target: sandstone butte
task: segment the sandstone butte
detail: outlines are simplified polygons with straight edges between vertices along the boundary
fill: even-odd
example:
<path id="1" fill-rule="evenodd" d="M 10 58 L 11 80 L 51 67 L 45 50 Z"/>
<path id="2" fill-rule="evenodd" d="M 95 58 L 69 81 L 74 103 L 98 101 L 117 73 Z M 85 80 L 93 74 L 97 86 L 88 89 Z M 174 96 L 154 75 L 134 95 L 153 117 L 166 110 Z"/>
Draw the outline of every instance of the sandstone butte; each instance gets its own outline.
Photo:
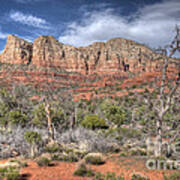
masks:
<path id="1" fill-rule="evenodd" d="M 151 49 L 143 45 L 130 40 L 119 38 L 112 39 L 106 42 L 96 42 L 86 47 L 81 47 L 77 48 L 72 46 L 63 44 L 58 41 L 52 36 L 40 36 L 31 43 L 13 35 L 9 35 L 4 49 L 0 57 L 1 66 L 0 73 L 0 78 L 6 80 L 8 82 L 15 80 L 26 82 L 30 81 L 39 86 L 43 82 L 48 79 L 49 73 L 62 79 L 60 80 L 49 78 L 54 82 L 54 86 L 65 87 L 69 87 L 78 80 L 79 92 L 105 86 L 116 83 L 123 77 L 129 78 L 129 81 L 135 81 L 131 78 L 139 78 L 139 82 L 154 74 L 154 78 L 159 74 L 162 68 L 162 60 L 159 54 L 154 53 Z M 175 72 L 177 67 L 173 63 L 169 65 L 169 72 Z M 88 84 L 86 80 L 88 79 L 95 80 L 98 76 L 101 79 Z M 51 68 L 56 68 L 57 72 L 52 71 Z M 27 74 L 31 77 L 28 80 Z M 67 81 L 68 77 L 72 81 Z M 8 69 L 9 65 L 12 69 Z M 62 77 L 67 77 L 64 80 Z M 6 78 L 10 76 L 9 80 Z M 78 91 L 78 87 L 77 89 L 74 91 Z M 26 73 L 26 76 L 23 74 Z"/>

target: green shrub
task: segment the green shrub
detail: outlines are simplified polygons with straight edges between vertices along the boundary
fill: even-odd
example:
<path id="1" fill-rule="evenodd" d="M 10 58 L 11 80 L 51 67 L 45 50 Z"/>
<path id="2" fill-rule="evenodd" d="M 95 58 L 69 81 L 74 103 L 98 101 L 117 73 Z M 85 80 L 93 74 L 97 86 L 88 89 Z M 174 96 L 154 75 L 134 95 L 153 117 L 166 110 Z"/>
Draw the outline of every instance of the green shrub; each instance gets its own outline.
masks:
<path id="1" fill-rule="evenodd" d="M 62 110 L 59 106 L 58 108 L 51 108 L 51 114 L 52 122 L 54 125 L 56 127 L 65 122 L 66 120 L 65 115 L 63 111 L 63 108 Z"/>
<path id="2" fill-rule="evenodd" d="M 105 176 L 104 180 L 124 180 L 124 178 L 120 176 L 116 177 L 115 173 L 107 173 Z"/>
<path id="3" fill-rule="evenodd" d="M 53 161 L 58 161 L 59 159 L 59 154 L 53 154 L 51 158 Z"/>
<path id="4" fill-rule="evenodd" d="M 164 175 L 164 180 L 179 180 L 180 178 L 180 172 L 175 172 L 169 176 Z"/>
<path id="5" fill-rule="evenodd" d="M 134 138 L 141 139 L 142 135 L 143 135 L 141 131 L 139 130 L 128 128 L 120 127 L 118 128 L 108 129 L 108 130 L 104 132 L 106 137 L 112 137 L 119 141 L 122 141 L 125 137 L 125 139 L 127 138 L 129 139 Z"/>
<path id="6" fill-rule="evenodd" d="M 128 95 L 130 96 L 134 96 L 134 92 L 129 92 Z"/>
<path id="7" fill-rule="evenodd" d="M 89 170 L 83 162 L 82 164 L 80 164 L 78 168 L 74 171 L 74 176 L 91 177 L 95 175 L 95 174 L 90 168 Z"/>
<path id="8" fill-rule="evenodd" d="M 0 123 L 4 128 L 8 123 L 8 119 L 9 107 L 4 103 L 0 103 L 0 113 L 1 111 L 0 116 Z"/>
<path id="9" fill-rule="evenodd" d="M 28 167 L 28 166 L 27 162 L 23 161 L 25 162 L 21 162 L 20 160 L 10 160 L 10 162 L 18 163 L 20 166 L 20 167 L 24 168 L 22 167 Z"/>
<path id="10" fill-rule="evenodd" d="M 131 138 L 140 138 L 142 135 L 141 131 L 135 129 L 125 128 L 121 128 L 121 127 L 117 129 L 118 133 L 123 135 L 124 137 Z"/>
<path id="11" fill-rule="evenodd" d="M 96 165 L 100 165 L 105 163 L 105 161 L 101 158 L 103 157 L 97 156 L 89 156 L 85 157 L 85 159 L 86 163 Z"/>
<path id="12" fill-rule="evenodd" d="M 101 173 L 99 172 L 98 171 L 93 179 L 94 180 L 104 180 L 104 175 Z"/>
<path id="13" fill-rule="evenodd" d="M 59 155 L 55 155 L 53 156 L 53 160 L 63 161 L 68 162 L 78 162 L 79 159 L 78 158 L 74 153 L 70 153 L 67 155 L 61 155 L 63 156 Z"/>
<path id="14" fill-rule="evenodd" d="M 0 179 L 3 178 L 1 179 L 5 178 L 7 180 L 18 180 L 20 175 L 19 174 L 19 169 L 18 169 L 15 167 L 8 167 L 6 168 L 0 168 Z"/>
<path id="15" fill-rule="evenodd" d="M 82 126 L 86 128 L 92 129 L 93 130 L 95 129 L 106 128 L 108 127 L 104 119 L 100 118 L 96 115 L 89 115 L 85 116 L 85 118 L 81 123 Z"/>
<path id="16" fill-rule="evenodd" d="M 46 126 L 47 119 L 44 105 L 43 104 L 39 105 L 36 109 L 35 108 L 33 113 L 34 117 L 33 119 L 32 122 L 34 125 L 42 127 L 42 126 Z"/>
<path id="17" fill-rule="evenodd" d="M 33 124 L 40 127 L 47 127 L 47 118 L 45 110 L 45 108 L 44 104 L 40 104 L 36 109 L 35 108 L 33 113 L 34 117 L 32 121 Z M 63 110 L 60 108 L 53 108 L 53 106 L 50 110 L 50 114 L 52 122 L 55 125 L 53 126 L 58 126 L 60 124 L 65 121 L 65 116 Z"/>
<path id="18" fill-rule="evenodd" d="M 28 121 L 28 117 L 24 114 L 20 113 L 22 112 L 16 111 L 12 111 L 8 113 L 8 121 L 12 124 L 18 125 L 18 124 L 22 126 L 25 126 L 26 125 Z"/>
<path id="19" fill-rule="evenodd" d="M 43 157 L 38 160 L 37 161 L 38 166 L 51 166 L 51 162 L 48 158 L 44 157 Z"/>
<path id="20" fill-rule="evenodd" d="M 120 176 L 116 177 L 115 173 L 112 173 L 108 172 L 108 173 L 104 175 L 104 174 L 98 172 L 97 174 L 96 172 L 95 178 L 94 176 L 93 180 L 124 180 L 124 177 Z"/>
<path id="21" fill-rule="evenodd" d="M 146 156 L 147 154 L 145 150 L 137 148 L 138 149 L 134 149 L 130 150 L 130 155 L 133 156 Z"/>
<path id="22" fill-rule="evenodd" d="M 107 119 L 115 124 L 119 126 L 125 123 L 128 119 L 128 114 L 127 110 L 126 110 L 123 108 L 119 106 L 113 105 L 109 105 L 105 106 L 103 110 Z"/>
<path id="23" fill-rule="evenodd" d="M 131 180 L 151 180 L 147 177 L 141 176 L 140 174 L 133 174 L 131 178 Z"/>
<path id="24" fill-rule="evenodd" d="M 138 86 L 134 84 L 132 87 L 132 89 L 136 89 L 137 87 Z"/>
<path id="25" fill-rule="evenodd" d="M 121 87 L 117 87 L 116 90 L 117 91 L 121 91 L 123 89 Z"/>
<path id="26" fill-rule="evenodd" d="M 41 137 L 39 133 L 34 131 L 29 131 L 25 132 L 25 137 L 24 137 L 26 141 L 30 144 L 31 148 L 30 147 L 31 153 L 31 157 L 34 157 L 36 155 L 37 151 L 37 144 L 41 141 Z"/>
<path id="27" fill-rule="evenodd" d="M 25 138 L 28 143 L 30 144 L 34 144 L 39 142 L 40 140 L 41 142 L 41 137 L 39 133 L 34 131 L 27 131 L 25 134 Z"/>
<path id="28" fill-rule="evenodd" d="M 0 178 L 5 178 L 7 172 L 7 168 L 0 168 Z"/>
<path id="29" fill-rule="evenodd" d="M 127 152 L 120 152 L 119 156 L 122 157 L 124 157 L 128 156 Z"/>
<path id="30" fill-rule="evenodd" d="M 45 147 L 45 151 L 51 153 L 62 152 L 62 149 L 56 144 L 52 144 L 54 145 L 48 146 Z"/>

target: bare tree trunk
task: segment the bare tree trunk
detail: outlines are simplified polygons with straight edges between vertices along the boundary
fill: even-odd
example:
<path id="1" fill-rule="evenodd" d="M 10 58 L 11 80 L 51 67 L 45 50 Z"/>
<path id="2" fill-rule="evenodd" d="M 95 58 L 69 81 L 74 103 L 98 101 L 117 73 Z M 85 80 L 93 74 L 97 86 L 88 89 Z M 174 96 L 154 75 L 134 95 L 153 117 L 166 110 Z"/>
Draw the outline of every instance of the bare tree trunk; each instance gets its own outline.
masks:
<path id="1" fill-rule="evenodd" d="M 74 111 L 72 115 L 71 122 L 71 127 L 72 129 L 76 126 L 77 120 L 78 104 L 75 104 Z"/>
<path id="2" fill-rule="evenodd" d="M 165 85 L 167 76 L 166 72 L 167 74 L 168 63 L 168 59 L 166 56 L 164 63 L 164 65 L 162 71 L 162 75 L 160 91 L 160 108 L 158 114 L 158 118 L 156 122 L 157 133 L 156 135 L 155 152 L 154 152 L 156 157 L 158 157 L 162 155 L 162 124 L 164 115 L 166 110 L 165 109 L 166 104 L 165 103 L 165 95 L 164 90 L 165 92 Z"/>
<path id="3" fill-rule="evenodd" d="M 132 127 L 135 127 L 136 123 L 135 119 L 136 109 L 133 109 L 132 112 L 132 121 L 131 119 L 132 125 L 131 123 Z"/>
<path id="4" fill-rule="evenodd" d="M 77 122 L 77 118 L 78 108 L 78 104 L 75 104 L 75 113 L 74 120 L 73 124 L 74 122 L 74 128 Z"/>
<path id="5" fill-rule="evenodd" d="M 166 46 L 166 48 L 165 49 L 161 49 L 161 48 L 156 51 L 161 54 L 162 54 L 161 58 L 164 59 L 164 63 L 163 64 L 161 81 L 160 90 L 160 98 L 157 98 L 157 100 L 151 100 L 151 98 L 149 96 L 146 100 L 145 98 L 146 101 L 149 105 L 150 109 L 154 111 L 157 117 L 156 124 L 156 131 L 157 129 L 156 135 L 156 139 L 154 151 L 154 155 L 157 157 L 162 155 L 162 127 L 164 119 L 164 116 L 171 106 L 173 97 L 176 92 L 176 91 L 180 85 L 180 66 L 179 62 L 173 62 L 172 59 L 173 56 L 177 51 L 180 52 L 180 27 L 176 26 L 176 34 L 174 39 L 170 45 Z M 176 79 L 176 83 L 168 93 L 165 93 L 165 88 L 168 87 L 168 76 L 167 78 L 169 60 L 174 63 L 177 64 L 178 71 L 178 78 Z"/>
<path id="6" fill-rule="evenodd" d="M 156 122 L 157 133 L 156 138 L 155 148 L 155 152 L 154 152 L 156 157 L 160 157 L 162 154 L 162 120 L 160 117 Z"/>
<path id="7" fill-rule="evenodd" d="M 45 105 L 45 109 L 48 123 L 48 127 L 49 139 L 50 143 L 54 143 L 55 140 L 54 135 L 54 129 L 52 124 L 52 120 L 50 116 L 50 106 L 48 103 Z"/>
<path id="8" fill-rule="evenodd" d="M 35 145 L 33 143 L 31 146 L 31 153 L 30 153 L 32 158 L 36 157 L 35 156 Z"/>

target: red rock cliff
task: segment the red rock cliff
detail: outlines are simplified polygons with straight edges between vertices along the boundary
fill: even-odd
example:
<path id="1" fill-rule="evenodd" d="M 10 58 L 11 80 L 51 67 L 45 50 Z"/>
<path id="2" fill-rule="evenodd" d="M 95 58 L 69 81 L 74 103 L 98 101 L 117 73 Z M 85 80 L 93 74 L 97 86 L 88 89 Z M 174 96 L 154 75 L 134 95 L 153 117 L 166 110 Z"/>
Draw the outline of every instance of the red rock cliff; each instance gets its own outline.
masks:
<path id="1" fill-rule="evenodd" d="M 15 64 L 32 64 L 36 66 L 57 67 L 65 70 L 71 72 L 79 72 L 83 74 L 90 74 L 94 73 L 103 74 L 109 74 L 121 72 L 121 73 L 130 72 L 149 72 L 158 70 L 160 67 L 160 61 L 152 61 L 152 57 L 157 56 L 147 47 L 137 43 L 133 41 L 120 38 L 112 39 L 105 43 L 100 42 L 94 43 L 92 45 L 85 47 L 76 48 L 72 46 L 65 45 L 57 41 L 54 37 L 50 36 L 41 36 L 36 39 L 33 44 L 28 42 L 13 35 L 8 35 L 7 43 L 4 50 L 0 56 L 0 61 L 4 63 Z"/>
<path id="2" fill-rule="evenodd" d="M 4 63 L 15 64 L 29 64 L 31 62 L 32 56 L 32 43 L 30 43 L 13 35 L 9 35 L 7 39 L 7 42 L 5 48 L 0 56 L 0 61 Z"/>

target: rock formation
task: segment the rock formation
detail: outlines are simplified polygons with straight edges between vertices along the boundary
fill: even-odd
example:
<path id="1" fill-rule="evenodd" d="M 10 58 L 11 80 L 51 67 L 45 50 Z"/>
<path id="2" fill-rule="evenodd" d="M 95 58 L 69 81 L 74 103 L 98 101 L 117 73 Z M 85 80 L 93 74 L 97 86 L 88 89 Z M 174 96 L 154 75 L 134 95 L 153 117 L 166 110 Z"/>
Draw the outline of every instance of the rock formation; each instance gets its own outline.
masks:
<path id="1" fill-rule="evenodd" d="M 113 39 L 106 42 L 96 42 L 89 46 L 76 48 L 72 46 L 63 44 L 59 42 L 52 36 L 40 36 L 32 43 L 31 43 L 12 35 L 8 35 L 7 42 L 4 50 L 0 56 L 0 87 L 10 87 L 14 84 L 19 82 L 33 85 L 40 91 L 47 91 L 47 85 L 54 89 L 68 91 L 72 92 L 75 100 L 84 99 L 89 99 L 97 97 L 103 98 L 107 96 L 115 97 L 127 95 L 129 93 L 124 89 L 130 88 L 134 85 L 141 89 L 133 89 L 133 91 L 143 92 L 145 88 L 148 88 L 148 82 L 155 82 L 161 75 L 162 59 L 158 58 L 160 54 L 155 54 L 152 50 L 143 45 L 137 43 L 133 41 L 120 38 Z M 177 75 L 175 65 L 169 65 L 168 67 L 170 80 L 173 82 Z"/>
<path id="2" fill-rule="evenodd" d="M 151 60 L 155 55 L 150 49 L 144 46 L 133 41 L 120 38 L 112 39 L 105 43 L 100 42 L 94 43 L 92 45 L 85 47 L 76 48 L 72 46 L 65 45 L 57 41 L 54 37 L 50 36 L 41 36 L 36 39 L 33 44 L 28 42 L 13 35 L 8 35 L 7 43 L 3 52 L 0 56 L 0 62 L 12 64 L 25 64 L 29 65 L 31 64 L 36 66 L 55 67 L 65 70 L 69 72 L 78 72 L 84 74 L 91 74 L 95 73 L 100 74 L 109 74 L 121 72 L 147 72 L 156 71 L 159 67 L 159 63 Z"/>
<path id="3" fill-rule="evenodd" d="M 4 63 L 15 64 L 29 64 L 31 63 L 32 55 L 32 43 L 30 43 L 13 35 L 9 35 L 7 39 L 7 42 L 5 48 L 0 56 L 0 62 Z"/>

